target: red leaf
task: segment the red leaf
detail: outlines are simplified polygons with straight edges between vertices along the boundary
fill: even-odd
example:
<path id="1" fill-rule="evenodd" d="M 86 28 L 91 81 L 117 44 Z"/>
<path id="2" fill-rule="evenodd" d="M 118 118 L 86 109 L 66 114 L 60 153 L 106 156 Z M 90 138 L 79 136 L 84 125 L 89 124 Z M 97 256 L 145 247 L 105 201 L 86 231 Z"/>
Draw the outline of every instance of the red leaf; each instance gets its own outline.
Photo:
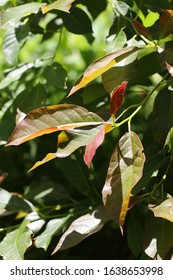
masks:
<path id="1" fill-rule="evenodd" d="M 89 169 L 90 167 L 90 165 L 95 154 L 98 147 L 100 146 L 104 139 L 105 130 L 104 126 L 99 132 L 86 146 L 86 148 L 84 156 L 84 160 L 86 164 L 88 167 Z"/>
<path id="2" fill-rule="evenodd" d="M 133 24 L 134 26 L 140 33 L 141 34 L 145 37 L 150 40 L 152 40 L 151 34 L 150 33 L 147 28 L 144 27 L 139 21 L 135 20 L 133 20 Z"/>
<path id="3" fill-rule="evenodd" d="M 125 82 L 122 82 L 120 86 L 119 86 L 111 92 L 110 107 L 110 111 L 111 115 L 116 114 L 117 110 L 118 110 L 122 102 L 124 93 L 125 93 L 126 87 L 128 82 L 127 81 L 123 81 Z"/>
<path id="4" fill-rule="evenodd" d="M 160 39 L 164 39 L 165 38 L 170 34 L 172 33 L 173 29 L 173 10 L 165 10 L 165 11 L 161 13 L 160 18 Z"/>

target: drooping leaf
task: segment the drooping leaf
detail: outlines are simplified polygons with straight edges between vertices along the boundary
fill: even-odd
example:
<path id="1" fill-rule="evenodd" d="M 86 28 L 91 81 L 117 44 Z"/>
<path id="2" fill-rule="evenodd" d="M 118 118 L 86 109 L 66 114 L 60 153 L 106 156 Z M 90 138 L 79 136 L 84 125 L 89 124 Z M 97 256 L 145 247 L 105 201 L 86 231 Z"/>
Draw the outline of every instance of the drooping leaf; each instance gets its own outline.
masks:
<path id="1" fill-rule="evenodd" d="M 0 254 L 3 258 L 5 260 L 23 260 L 24 258 L 24 254 L 29 246 L 31 245 L 31 236 L 32 232 L 30 230 L 27 226 L 28 222 L 29 221 L 25 220 L 20 224 L 19 228 L 6 234 L 5 238 L 4 238 L 0 244 Z"/>
<path id="2" fill-rule="evenodd" d="M 173 32 L 173 10 L 166 10 L 162 12 L 160 16 L 160 26 L 159 35 L 160 39 L 164 39 L 166 37 L 171 33 Z"/>
<path id="3" fill-rule="evenodd" d="M 88 129 L 87 130 L 83 129 L 77 129 L 67 130 L 65 133 L 64 130 L 58 137 L 58 143 L 57 150 L 55 153 L 51 153 L 47 154 L 45 158 L 41 161 L 36 162 L 34 166 L 30 169 L 30 171 L 47 162 L 57 157 L 62 158 L 69 156 L 72 153 L 80 147 L 85 146 L 90 143 L 98 140 L 99 141 L 95 143 L 95 147 L 93 147 L 92 155 L 90 154 L 86 155 L 88 156 L 87 160 L 84 155 L 84 159 L 87 165 L 91 162 L 88 161 L 92 160 L 92 159 L 94 155 L 94 151 L 96 151 L 97 145 L 98 144 L 102 142 L 104 138 L 104 129 L 103 125 L 101 125 L 94 128 Z M 63 140 L 62 138 L 62 134 L 63 132 Z M 98 137 L 99 135 L 99 139 L 95 139 Z M 89 145 L 88 149 L 90 148 L 90 146 Z M 90 151 L 88 150 L 88 154 Z"/>
<path id="4" fill-rule="evenodd" d="M 172 127 L 169 132 L 166 138 L 165 145 L 166 146 L 168 147 L 168 152 L 172 154 L 170 155 L 173 156 L 173 127 Z"/>
<path id="5" fill-rule="evenodd" d="M 7 191 L 2 188 L 0 188 L 0 209 L 4 209 L 11 212 L 15 212 L 24 211 L 28 212 L 32 211 L 33 207 L 31 203 L 28 201 L 19 196 L 14 194 Z"/>
<path id="6" fill-rule="evenodd" d="M 115 150 L 111 158 L 104 187 L 103 186 L 102 195 L 103 203 L 110 217 L 121 227 L 123 226 L 129 204 L 130 196 L 132 189 L 140 179 L 142 175 L 144 162 L 145 162 L 145 156 L 143 152 L 143 148 L 140 140 L 138 136 L 133 132 L 129 132 L 122 136 L 122 137 L 117 145 Z"/>
<path id="7" fill-rule="evenodd" d="M 115 64 L 119 62 L 128 56 L 135 52 L 139 50 L 139 48 L 137 47 L 127 47 L 123 49 L 116 51 L 104 56 L 101 58 L 97 60 L 88 66 L 88 68 L 84 71 L 83 75 L 76 84 L 71 90 L 68 96 L 72 95 L 75 92 L 79 89 L 83 87 L 93 80 L 97 77 L 99 76 L 115 65 Z"/>
<path id="8" fill-rule="evenodd" d="M 96 126 L 105 122 L 97 115 L 93 113 L 82 107 L 70 104 L 59 104 L 61 105 L 56 105 L 44 107 L 39 108 L 28 113 L 22 122 L 17 125 L 7 143 L 7 146 L 12 145 L 19 145 L 27 141 L 35 138 L 39 136 L 61 130 L 66 130 L 80 127 L 89 126 Z"/>
<path id="9" fill-rule="evenodd" d="M 152 212 L 153 212 L 155 217 L 158 217 L 163 218 L 171 222 L 173 222 L 173 198 L 169 198 L 167 199 L 157 206 L 152 206 L 152 205 L 149 207 Z"/>
<path id="10" fill-rule="evenodd" d="M 173 238 L 172 240 L 173 232 L 173 223 L 165 219 L 159 218 L 155 218 L 152 212 L 150 212 L 146 218 L 145 224 L 144 241 L 144 245 L 145 253 L 148 255 L 152 258 L 159 258 L 164 259 L 169 251 L 173 246 Z"/>
<path id="11" fill-rule="evenodd" d="M 65 225 L 67 221 L 68 221 L 71 216 L 70 215 L 64 218 L 54 219 L 53 219 L 48 222 L 46 226 L 46 228 L 41 234 L 36 237 L 35 242 L 35 246 L 38 248 L 42 248 L 46 251 L 50 243 L 53 236 L 54 235 L 59 233 Z"/>
<path id="12" fill-rule="evenodd" d="M 116 114 L 117 110 L 118 110 L 123 100 L 123 98 L 127 85 L 127 83 L 129 82 L 125 81 L 120 84 L 122 85 L 120 85 L 111 92 L 110 99 L 110 111 L 111 115 L 112 115 Z"/>
<path id="13" fill-rule="evenodd" d="M 101 205 L 96 208 L 87 214 L 84 215 L 80 217 L 74 221 L 72 223 L 70 226 L 61 237 L 52 254 L 54 254 L 59 250 L 63 250 L 72 247 L 76 245 L 82 241 L 87 237 L 101 230 L 105 223 L 109 221 L 110 220 L 103 206 Z"/>
<path id="14" fill-rule="evenodd" d="M 104 139 L 105 132 L 104 131 L 104 127 L 102 127 L 102 128 L 94 138 L 95 139 L 90 140 L 86 145 L 86 148 L 84 156 L 84 160 L 85 162 L 88 167 L 89 168 L 93 158 L 95 154 L 97 149 L 102 143 Z"/>

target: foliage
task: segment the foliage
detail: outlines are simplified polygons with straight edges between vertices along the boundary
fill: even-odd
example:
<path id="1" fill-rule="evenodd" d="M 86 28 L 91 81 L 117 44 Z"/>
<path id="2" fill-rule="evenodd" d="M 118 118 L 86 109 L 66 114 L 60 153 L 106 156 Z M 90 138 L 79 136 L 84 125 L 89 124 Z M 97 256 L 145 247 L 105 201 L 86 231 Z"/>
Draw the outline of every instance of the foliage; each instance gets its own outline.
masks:
<path id="1" fill-rule="evenodd" d="M 131 258 L 136 259 L 170 259 L 173 251 L 172 233 L 173 229 L 173 192 L 172 188 L 173 168 L 173 47 L 173 1 L 129 0 L 125 1 L 111 0 L 88 0 L 26 1 L 2 0 L 0 4 L 1 61 L 0 98 L 0 154 L 1 158 L 0 197 L 0 254 L 2 259 L 81 258 L 99 258 L 99 248 L 103 245 L 93 241 L 91 235 L 102 236 L 101 243 L 110 242 L 102 258 L 107 259 Z M 120 239 L 120 248 L 116 250 Z M 84 248 L 83 254 L 79 248 Z"/>

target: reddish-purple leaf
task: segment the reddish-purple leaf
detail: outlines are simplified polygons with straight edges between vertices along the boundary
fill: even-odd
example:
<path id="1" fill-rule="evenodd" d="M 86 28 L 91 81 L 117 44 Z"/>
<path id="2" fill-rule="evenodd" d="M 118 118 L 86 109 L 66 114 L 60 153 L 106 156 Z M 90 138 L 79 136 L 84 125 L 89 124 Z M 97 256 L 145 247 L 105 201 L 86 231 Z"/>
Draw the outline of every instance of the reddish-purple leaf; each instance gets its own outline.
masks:
<path id="1" fill-rule="evenodd" d="M 105 132 L 105 128 L 103 127 L 98 133 L 91 141 L 87 143 L 85 152 L 84 156 L 84 160 L 86 164 L 88 167 L 89 169 L 90 167 L 90 165 L 95 154 L 97 149 L 102 143 L 104 139 Z"/>
<path id="2" fill-rule="evenodd" d="M 160 18 L 160 33 L 159 31 L 160 35 L 160 39 L 162 39 L 166 37 L 170 34 L 172 33 L 173 29 L 173 10 L 165 10 L 165 11 L 161 13 Z"/>
<path id="3" fill-rule="evenodd" d="M 120 86 L 119 86 L 111 92 L 110 99 L 110 111 L 111 115 L 117 114 L 116 113 L 120 106 L 123 100 L 123 96 L 125 92 L 126 88 L 128 82 L 127 81 L 123 81 L 125 82 L 122 82 Z"/>
<path id="4" fill-rule="evenodd" d="M 134 19 L 133 22 L 133 24 L 137 30 L 137 31 L 141 32 L 139 33 L 141 34 L 145 37 L 150 40 L 152 40 L 151 34 L 150 33 L 147 28 L 146 28 L 138 21 Z"/>

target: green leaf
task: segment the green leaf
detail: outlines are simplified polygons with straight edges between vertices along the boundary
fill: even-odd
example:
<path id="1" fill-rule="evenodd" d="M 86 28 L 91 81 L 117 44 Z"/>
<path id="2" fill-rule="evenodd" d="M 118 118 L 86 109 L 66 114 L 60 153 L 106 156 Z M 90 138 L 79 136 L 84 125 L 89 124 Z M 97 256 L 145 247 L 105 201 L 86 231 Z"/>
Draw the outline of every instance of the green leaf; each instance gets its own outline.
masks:
<path id="1" fill-rule="evenodd" d="M 81 9 L 76 7 L 72 7 L 69 14 L 66 13 L 62 14 L 62 17 L 65 28 L 69 31 L 76 34 L 83 34 L 92 33 L 92 26 L 91 21 L 86 13 Z"/>
<path id="2" fill-rule="evenodd" d="M 145 161 L 145 157 L 140 139 L 134 132 L 128 132 L 120 139 L 112 156 L 110 162 L 105 183 L 102 192 L 102 196 L 103 202 L 107 211 L 109 215 L 116 223 L 122 227 L 124 223 L 129 204 L 130 196 L 131 192 L 133 188 L 142 176 L 143 170 L 143 166 Z"/>
<path id="3" fill-rule="evenodd" d="M 29 212 L 33 210 L 33 205 L 28 201 L 18 196 L 13 194 L 14 193 L 9 193 L 9 192 L 1 188 L 0 189 L 0 209 L 6 209 L 7 211 L 14 212 L 25 211 Z"/>
<path id="4" fill-rule="evenodd" d="M 155 217 L 158 217 L 163 218 L 171 222 L 173 222 L 173 198 L 169 198 L 167 199 L 157 206 L 149 206 L 150 210 L 153 212 Z"/>
<path id="5" fill-rule="evenodd" d="M 139 50 L 139 48 L 137 47 L 126 47 L 128 48 L 124 48 L 121 50 L 116 51 L 106 55 L 97 60 L 88 66 L 88 67 L 84 72 L 82 76 L 76 84 L 71 90 L 68 96 L 72 95 L 75 92 L 79 89 L 83 87 L 96 78 L 108 70 L 116 64 L 125 58 L 129 56 L 133 53 Z"/>
<path id="6" fill-rule="evenodd" d="M 109 217 L 108 217 L 104 208 L 102 205 L 101 205 L 96 208 L 87 214 L 84 215 L 73 221 L 71 225 L 70 226 L 61 237 L 52 254 L 55 254 L 57 251 L 66 249 L 72 247 L 76 245 L 82 241 L 87 237 L 101 230 L 105 223 L 109 221 Z"/>
<path id="7" fill-rule="evenodd" d="M 3 47 L 3 53 L 5 58 L 8 63 L 15 66 L 18 62 L 18 54 L 20 49 L 24 43 L 26 41 L 29 29 L 28 30 L 28 25 L 24 24 L 26 25 L 22 25 L 17 28 L 12 28 L 8 29 L 3 39 L 3 44 L 2 49 Z"/>
<path id="8" fill-rule="evenodd" d="M 168 146 L 168 152 L 172 154 L 170 155 L 173 156 L 173 127 L 172 127 L 169 132 L 166 138 L 165 145 L 166 146 Z"/>
<path id="9" fill-rule="evenodd" d="M 161 91 L 158 94 L 155 100 L 154 105 L 153 111 L 149 119 L 149 123 L 153 136 L 154 139 L 157 143 L 164 144 L 165 141 L 168 133 L 171 128 L 172 126 L 173 128 L 173 101 L 172 103 L 173 97 L 173 92 L 168 90 L 167 88 L 166 88 Z"/>
<path id="10" fill-rule="evenodd" d="M 93 0 L 95 1 L 91 0 L 75 0 L 75 4 L 82 4 L 86 6 L 88 10 L 91 14 L 94 19 L 101 14 L 101 12 L 105 10 L 107 5 L 107 1 L 105 0 Z"/>
<path id="11" fill-rule="evenodd" d="M 7 145 L 19 145 L 27 141 L 35 138 L 42 135 L 51 133 L 56 131 L 76 128 L 86 126 L 96 126 L 105 122 L 97 115 L 91 112 L 82 107 L 70 104 L 61 104 L 58 105 L 43 107 L 36 109 L 27 114 L 23 121 L 17 125 L 8 141 Z"/>
<path id="12" fill-rule="evenodd" d="M 36 162 L 34 166 L 30 169 L 30 171 L 47 162 L 57 157 L 62 158 L 69 156 L 72 153 L 80 147 L 89 145 L 89 143 L 93 142 L 97 136 L 101 134 L 100 144 L 101 144 L 104 138 L 104 129 L 103 125 L 100 125 L 95 128 L 84 130 L 78 129 L 74 129 L 68 130 L 64 132 L 64 130 L 58 137 L 58 143 L 57 150 L 55 153 L 51 153 L 47 154 L 45 158 L 41 161 Z M 94 155 L 95 154 L 89 155 L 91 156 L 88 155 L 89 151 L 86 150 L 86 152 L 84 156 L 85 164 L 90 165 L 92 159 Z M 63 136 L 60 135 L 63 134 L 65 133 L 66 140 L 64 141 L 59 139 Z M 89 156 L 89 158 L 86 158 L 86 154 Z M 87 146 L 86 149 L 88 149 Z"/>
<path id="13" fill-rule="evenodd" d="M 47 81 L 48 84 L 57 88 L 62 89 L 66 88 L 66 82 L 67 74 L 62 65 L 56 62 L 55 62 L 51 65 L 49 65 L 44 69 L 43 76 Z"/>
<path id="14" fill-rule="evenodd" d="M 46 226 L 46 228 L 41 234 L 36 237 L 35 242 L 35 246 L 38 248 L 42 248 L 46 251 L 50 243 L 52 238 L 55 234 L 59 234 L 62 230 L 65 225 L 68 221 L 71 216 L 71 215 L 68 216 L 64 218 L 54 219 L 53 219 L 48 222 Z"/>
<path id="15" fill-rule="evenodd" d="M 144 245 L 145 253 L 151 257 L 152 258 L 160 259 L 165 259 L 166 256 L 169 251 L 173 246 L 173 237 L 172 239 L 173 233 L 173 223 L 161 218 L 155 218 L 151 211 L 148 216 L 147 215 L 145 224 L 144 241 Z"/>
<path id="16" fill-rule="evenodd" d="M 24 259 L 24 255 L 27 249 L 31 244 L 31 233 L 32 233 L 28 227 L 27 228 L 28 221 L 26 220 L 24 220 L 19 227 L 19 228 L 6 234 L 5 238 L 4 238 L 0 244 L 0 254 L 3 258 L 5 260 L 22 260 Z"/>

